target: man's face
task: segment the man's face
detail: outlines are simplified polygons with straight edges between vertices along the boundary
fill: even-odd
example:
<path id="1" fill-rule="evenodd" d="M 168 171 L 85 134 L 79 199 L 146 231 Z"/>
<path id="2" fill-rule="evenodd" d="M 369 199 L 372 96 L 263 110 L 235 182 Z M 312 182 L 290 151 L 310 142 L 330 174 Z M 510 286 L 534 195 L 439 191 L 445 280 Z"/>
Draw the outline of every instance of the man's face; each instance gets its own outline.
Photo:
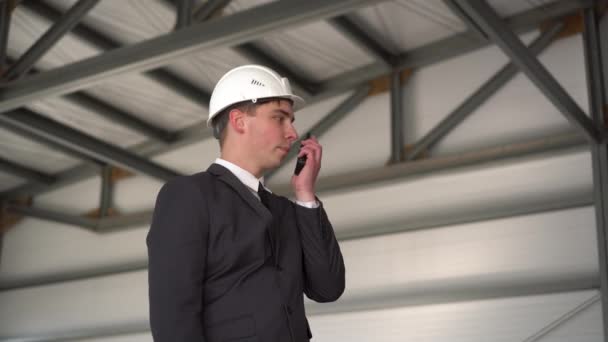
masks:
<path id="1" fill-rule="evenodd" d="M 291 102 L 286 100 L 272 101 L 257 106 L 253 115 L 247 117 L 248 133 L 248 145 L 251 156 L 262 170 L 269 170 L 278 167 L 288 153 L 293 142 L 297 140 L 297 133 L 293 125 L 294 117 L 293 108 Z"/>

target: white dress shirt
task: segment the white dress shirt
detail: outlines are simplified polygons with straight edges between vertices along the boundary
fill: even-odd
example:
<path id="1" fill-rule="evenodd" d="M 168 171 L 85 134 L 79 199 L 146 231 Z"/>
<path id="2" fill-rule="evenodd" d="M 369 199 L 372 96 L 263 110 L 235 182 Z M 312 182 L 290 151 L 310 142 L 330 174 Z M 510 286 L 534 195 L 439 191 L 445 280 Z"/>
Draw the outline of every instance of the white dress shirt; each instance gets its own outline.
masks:
<path id="1" fill-rule="evenodd" d="M 249 172 L 233 163 L 220 158 L 215 159 L 215 163 L 220 165 L 226 168 L 236 176 L 243 184 L 247 186 L 252 193 L 259 199 L 258 190 L 258 185 L 261 183 L 264 189 L 272 193 L 264 184 L 264 177 L 259 178 L 259 179 Z M 319 205 L 317 201 L 301 201 L 295 200 L 294 202 L 299 205 L 309 208 L 317 208 Z"/>

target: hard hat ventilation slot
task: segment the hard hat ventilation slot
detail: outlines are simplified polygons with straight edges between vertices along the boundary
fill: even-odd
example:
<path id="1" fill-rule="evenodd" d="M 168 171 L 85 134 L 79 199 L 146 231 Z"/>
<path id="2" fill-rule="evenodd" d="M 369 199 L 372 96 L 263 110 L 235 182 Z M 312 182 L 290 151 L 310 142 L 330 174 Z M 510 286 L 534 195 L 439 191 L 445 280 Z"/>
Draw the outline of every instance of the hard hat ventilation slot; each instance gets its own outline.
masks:
<path id="1" fill-rule="evenodd" d="M 251 84 L 260 86 L 265 87 L 265 84 L 257 80 L 253 79 L 251 80 Z"/>

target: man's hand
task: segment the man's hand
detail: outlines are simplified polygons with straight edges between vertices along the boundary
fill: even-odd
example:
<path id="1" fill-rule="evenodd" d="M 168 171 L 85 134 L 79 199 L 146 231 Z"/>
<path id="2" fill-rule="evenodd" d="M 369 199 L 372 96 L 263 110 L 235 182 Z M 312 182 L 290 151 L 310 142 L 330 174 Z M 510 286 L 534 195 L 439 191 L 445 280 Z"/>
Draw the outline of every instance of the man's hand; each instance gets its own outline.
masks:
<path id="1" fill-rule="evenodd" d="M 298 176 L 294 175 L 292 176 L 291 183 L 297 200 L 300 201 L 311 202 L 316 200 L 315 195 L 315 185 L 319 171 L 320 171 L 322 155 L 322 147 L 317 141 L 316 137 L 313 136 L 309 139 L 301 141 L 302 146 L 297 156 L 298 157 L 306 155 L 307 157 L 306 164 Z"/>

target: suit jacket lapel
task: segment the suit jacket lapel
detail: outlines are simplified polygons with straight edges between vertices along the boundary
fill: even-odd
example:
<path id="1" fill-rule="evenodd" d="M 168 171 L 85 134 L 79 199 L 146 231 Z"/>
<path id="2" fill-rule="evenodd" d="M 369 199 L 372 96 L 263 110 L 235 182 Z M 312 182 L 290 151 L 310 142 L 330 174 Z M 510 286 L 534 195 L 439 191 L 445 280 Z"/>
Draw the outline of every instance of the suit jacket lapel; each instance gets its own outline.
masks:
<path id="1" fill-rule="evenodd" d="M 268 209 L 260 202 L 247 186 L 242 183 L 234 174 L 224 167 L 218 164 L 212 164 L 207 171 L 217 176 L 219 180 L 224 182 L 233 188 L 238 195 L 263 219 L 265 223 L 269 224 L 272 220 L 272 215 Z"/>
<path id="2" fill-rule="evenodd" d="M 233 173 L 224 167 L 218 164 L 212 164 L 207 171 L 217 176 L 219 180 L 223 181 L 235 190 L 236 193 L 261 217 L 270 242 L 270 246 L 272 250 L 275 257 L 275 263 L 278 262 L 278 254 L 274 254 L 278 252 L 277 230 L 274 226 L 273 218 L 272 214 L 251 191 L 248 187 L 241 182 Z"/>

